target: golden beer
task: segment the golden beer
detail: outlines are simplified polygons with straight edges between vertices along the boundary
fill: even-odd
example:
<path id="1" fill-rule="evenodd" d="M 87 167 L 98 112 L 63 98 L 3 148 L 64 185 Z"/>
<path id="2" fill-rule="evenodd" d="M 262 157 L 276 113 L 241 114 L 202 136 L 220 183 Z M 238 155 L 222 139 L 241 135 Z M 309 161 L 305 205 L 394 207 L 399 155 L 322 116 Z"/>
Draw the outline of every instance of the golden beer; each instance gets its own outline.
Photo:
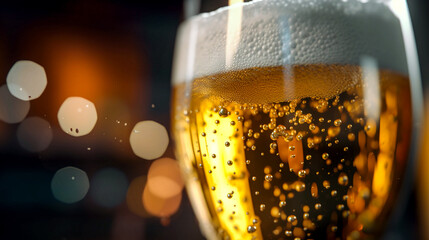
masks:
<path id="1" fill-rule="evenodd" d="M 394 205 L 403 179 L 409 148 L 412 117 L 409 78 L 400 73 L 386 69 L 369 70 L 359 65 L 319 64 L 266 67 L 256 67 L 210 75 L 174 85 L 173 98 L 173 131 L 177 154 L 187 177 L 187 190 L 199 218 L 208 218 L 219 239 L 372 239 L 380 234 Z M 378 81 L 372 83 L 367 81 L 368 74 L 378 75 Z"/>

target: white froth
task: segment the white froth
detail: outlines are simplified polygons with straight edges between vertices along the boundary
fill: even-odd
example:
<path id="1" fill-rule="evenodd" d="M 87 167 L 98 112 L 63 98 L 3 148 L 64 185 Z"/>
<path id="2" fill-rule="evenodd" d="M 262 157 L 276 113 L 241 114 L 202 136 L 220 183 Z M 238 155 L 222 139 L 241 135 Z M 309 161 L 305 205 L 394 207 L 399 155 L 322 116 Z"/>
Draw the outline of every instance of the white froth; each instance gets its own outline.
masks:
<path id="1" fill-rule="evenodd" d="M 254 67 L 277 66 L 295 64 L 348 64 L 359 65 L 362 57 L 367 56 L 374 58 L 378 63 L 378 67 L 394 70 L 404 74 L 408 74 L 404 45 L 399 20 L 383 2 L 373 0 L 363 1 L 351 0 L 347 1 L 339 0 L 261 0 L 225 7 L 213 12 L 196 16 L 187 21 L 180 27 L 176 49 L 172 83 L 176 84 L 187 81 L 191 81 L 196 78 L 234 70 L 239 70 Z M 226 38 L 228 19 L 228 11 L 232 8 L 242 7 L 241 33 L 233 45 L 237 46 L 231 65 L 226 66 Z"/>

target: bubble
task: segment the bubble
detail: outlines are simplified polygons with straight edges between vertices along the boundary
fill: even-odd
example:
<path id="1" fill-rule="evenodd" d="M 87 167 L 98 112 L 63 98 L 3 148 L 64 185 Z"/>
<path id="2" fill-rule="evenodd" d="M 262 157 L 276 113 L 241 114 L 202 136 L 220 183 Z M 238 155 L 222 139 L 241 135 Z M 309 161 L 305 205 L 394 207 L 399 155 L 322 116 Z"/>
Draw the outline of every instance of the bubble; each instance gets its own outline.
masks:
<path id="1" fill-rule="evenodd" d="M 152 121 L 141 121 L 135 125 L 130 135 L 130 143 L 134 154 L 141 158 L 148 160 L 152 160 L 161 157 L 164 153 L 167 148 L 169 141 L 168 133 L 164 126 L 156 122 Z"/>
<path id="2" fill-rule="evenodd" d="M 47 149 L 50 144 L 52 140 L 53 136 L 52 130 L 49 123 L 45 120 L 39 117 L 31 117 L 24 120 L 19 126 L 17 131 L 17 135 L 18 141 L 21 147 L 22 147 L 28 151 L 33 152 L 39 152 Z"/>
<path id="3" fill-rule="evenodd" d="M 273 179 L 273 175 L 269 174 L 266 174 L 265 176 L 265 180 L 268 182 L 272 181 Z"/>
<path id="4" fill-rule="evenodd" d="M 340 173 L 339 177 L 338 178 L 338 183 L 343 186 L 346 186 L 348 183 L 348 178 L 347 174 L 343 173 Z"/>
<path id="5" fill-rule="evenodd" d="M 250 224 L 247 228 L 247 232 L 249 233 L 253 233 L 256 232 L 256 226 L 251 226 Z"/>
<path id="6" fill-rule="evenodd" d="M 118 205 L 125 199 L 127 191 L 128 183 L 127 178 L 124 173 L 116 169 L 112 168 L 105 168 L 95 173 L 95 174 L 91 180 L 91 188 L 89 193 L 91 197 L 95 202 L 101 206 L 109 208 L 114 207 Z"/>
<path id="7" fill-rule="evenodd" d="M 143 195 L 143 205 L 148 213 L 153 214 L 151 215 L 163 218 L 161 217 L 168 217 L 174 214 L 179 209 L 182 197 L 182 194 L 180 193 L 170 198 L 161 198 L 155 195 L 149 190 L 147 186 L 144 188 Z"/>
<path id="8" fill-rule="evenodd" d="M 155 161 L 150 167 L 148 174 L 147 186 L 152 194 L 160 198 L 169 198 L 173 197 L 181 192 L 184 186 L 184 182 L 181 175 L 180 168 L 177 161 L 173 159 L 169 158 L 162 158 Z"/>
<path id="9" fill-rule="evenodd" d="M 310 216 L 309 213 L 304 213 L 303 215 L 303 219 L 307 219 L 305 220 L 309 219 Z"/>
<path id="10" fill-rule="evenodd" d="M 30 109 L 30 102 L 21 100 L 13 96 L 8 90 L 6 85 L 2 85 L 0 88 L 0 120 L 1 120 L 7 123 L 17 123 L 22 121 L 27 115 Z"/>
<path id="11" fill-rule="evenodd" d="M 277 218 L 280 216 L 280 209 L 277 207 L 273 207 L 271 208 L 271 212 L 270 212 L 272 217 Z"/>
<path id="12" fill-rule="evenodd" d="M 355 134 L 353 133 L 349 133 L 347 136 L 349 141 L 354 141 L 355 139 Z"/>
<path id="13" fill-rule="evenodd" d="M 86 173 L 80 169 L 73 167 L 69 166 L 61 169 L 56 172 L 51 182 L 51 189 L 53 194 L 56 199 L 62 202 L 67 203 L 74 203 L 79 201 L 83 199 L 86 195 L 89 189 L 89 182 L 88 177 Z"/>
<path id="14" fill-rule="evenodd" d="M 93 129 L 97 121 L 97 114 L 96 109 L 93 103 L 85 98 L 79 97 L 69 97 L 64 101 L 59 110 L 57 115 L 60 126 L 63 131 L 72 136 L 77 137 L 83 136 L 89 134 Z"/>
<path id="15" fill-rule="evenodd" d="M 46 87 L 47 83 L 47 79 L 46 74 L 44 68 L 40 65 L 32 61 L 24 60 L 20 60 L 15 63 L 10 70 L 8 74 L 6 79 L 8 88 L 11 94 L 17 98 L 26 101 L 36 99 L 41 96 Z"/>
<path id="16" fill-rule="evenodd" d="M 294 215 L 289 215 L 291 216 L 288 216 L 287 220 L 290 224 L 291 223 L 297 220 L 296 216 Z"/>
<path id="17" fill-rule="evenodd" d="M 335 137 L 340 134 L 341 130 L 341 128 L 339 127 L 329 127 L 328 130 L 328 136 L 331 137 Z"/>
<path id="18" fill-rule="evenodd" d="M 322 209 L 321 208 L 321 204 L 320 203 L 316 203 L 315 205 L 315 209 L 318 210 Z"/>
<path id="19" fill-rule="evenodd" d="M 341 119 L 338 119 L 334 121 L 334 125 L 338 127 L 338 125 L 339 127 L 342 123 Z"/>
<path id="20" fill-rule="evenodd" d="M 312 197 L 313 197 L 317 198 L 318 196 L 318 188 L 316 183 L 314 181 L 311 186 L 311 193 Z"/>
<path id="21" fill-rule="evenodd" d="M 224 117 L 228 115 L 228 110 L 225 108 L 220 108 L 219 113 L 218 111 L 219 116 Z"/>
<path id="22" fill-rule="evenodd" d="M 306 171 L 305 170 L 302 170 L 298 171 L 298 176 L 302 178 L 305 177 L 306 173 Z"/>
<path id="23" fill-rule="evenodd" d="M 330 182 L 328 180 L 324 180 L 323 183 L 322 183 L 325 188 L 328 189 L 330 188 Z"/>
<path id="24" fill-rule="evenodd" d="M 306 186 L 305 183 L 301 182 L 302 181 L 298 181 L 294 183 L 294 188 L 297 192 L 301 192 L 305 191 Z"/>
<path id="25" fill-rule="evenodd" d="M 329 154 L 327 153 L 323 153 L 322 156 L 323 159 L 326 160 L 329 158 Z"/>

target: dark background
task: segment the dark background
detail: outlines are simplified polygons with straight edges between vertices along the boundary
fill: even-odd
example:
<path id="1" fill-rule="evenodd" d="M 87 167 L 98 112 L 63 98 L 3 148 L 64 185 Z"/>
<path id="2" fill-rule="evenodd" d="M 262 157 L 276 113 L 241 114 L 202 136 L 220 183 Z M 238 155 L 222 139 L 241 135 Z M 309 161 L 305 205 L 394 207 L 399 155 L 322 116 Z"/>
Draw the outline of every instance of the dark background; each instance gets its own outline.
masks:
<path id="1" fill-rule="evenodd" d="M 32 106 L 28 116 L 42 116 L 53 125 L 57 125 L 56 110 L 67 96 L 76 93 L 93 101 L 96 105 L 106 99 L 121 99 L 123 105 L 127 106 L 127 112 L 122 112 L 121 107 L 105 110 L 106 115 L 120 117 L 129 123 L 130 128 L 118 130 L 112 121 L 101 121 L 90 136 L 82 137 L 78 144 L 70 137 L 64 136 L 58 126 L 54 127 L 54 140 L 49 149 L 39 154 L 30 154 L 20 148 L 14 133 L 18 125 L 0 124 L 0 239 L 182 239 L 202 239 L 199 229 L 188 200 L 184 195 L 179 211 L 169 219 L 137 216 L 129 212 L 125 203 L 113 209 L 105 209 L 86 199 L 74 204 L 60 203 L 53 197 L 49 187 L 52 176 L 60 168 L 71 165 L 85 170 L 89 176 L 102 167 L 115 167 L 125 172 L 130 180 L 147 173 L 150 162 L 142 160 L 132 154 L 127 139 L 131 127 L 139 121 L 149 119 L 157 121 L 169 128 L 171 65 L 177 27 L 184 18 L 182 1 L 116 1 L 9 1 L 0 3 L 0 85 L 4 83 L 9 69 L 17 60 L 28 59 L 39 63 L 46 68 L 49 83 L 45 94 L 40 98 L 31 102 Z M 429 7 L 427 0 L 408 0 L 414 27 L 424 86 L 429 76 L 429 57 L 427 24 Z M 406 207 L 405 215 L 398 224 L 390 226 L 386 239 L 419 239 L 415 189 L 411 197 Z M 209 11 L 225 5 L 228 1 L 203 1 L 202 11 Z M 98 84 L 89 87 L 84 83 L 90 78 Z M 104 133 L 105 138 L 99 141 L 102 128 L 112 129 Z M 174 157 L 171 146 L 163 156 Z M 90 145 L 94 150 L 91 154 L 84 150 Z M 125 139 L 122 144 L 118 142 L 119 137 Z"/>

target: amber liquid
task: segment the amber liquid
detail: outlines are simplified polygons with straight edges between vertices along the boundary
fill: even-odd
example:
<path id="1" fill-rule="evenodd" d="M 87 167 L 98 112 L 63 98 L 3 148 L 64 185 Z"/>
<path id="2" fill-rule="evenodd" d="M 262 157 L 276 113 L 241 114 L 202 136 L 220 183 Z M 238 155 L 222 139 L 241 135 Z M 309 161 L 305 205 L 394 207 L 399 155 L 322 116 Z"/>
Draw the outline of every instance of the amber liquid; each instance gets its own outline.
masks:
<path id="1" fill-rule="evenodd" d="M 387 70 L 378 70 L 369 74 L 359 66 L 321 65 L 300 65 L 287 68 L 279 67 L 254 68 L 195 79 L 192 83 L 185 83 L 174 86 L 173 107 L 173 129 L 177 155 L 187 176 L 187 187 L 197 215 L 201 221 L 210 223 L 216 231 L 209 233 L 221 239 L 371 239 L 379 236 L 395 203 L 405 170 L 410 139 L 411 123 L 411 111 L 409 79 L 401 74 Z"/>

